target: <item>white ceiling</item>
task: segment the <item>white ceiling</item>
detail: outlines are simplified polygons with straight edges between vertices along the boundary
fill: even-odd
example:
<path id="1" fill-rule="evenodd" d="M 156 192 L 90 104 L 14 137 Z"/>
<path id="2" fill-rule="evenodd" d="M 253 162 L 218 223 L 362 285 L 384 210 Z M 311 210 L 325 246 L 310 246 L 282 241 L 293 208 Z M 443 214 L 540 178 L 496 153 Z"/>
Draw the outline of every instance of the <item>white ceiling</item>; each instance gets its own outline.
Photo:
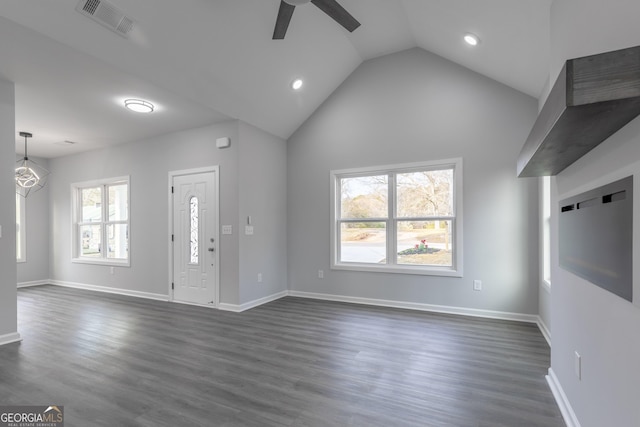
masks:
<path id="1" fill-rule="evenodd" d="M 20 130 L 34 133 L 28 149 L 33 156 L 54 157 L 236 118 L 287 139 L 364 60 L 419 46 L 537 98 L 549 75 L 549 15 L 551 0 L 338 0 L 362 25 L 353 34 L 346 31 L 311 3 L 296 8 L 285 40 L 271 40 L 280 0 L 107 0 L 137 22 L 129 39 L 121 37 L 75 11 L 78 0 L 37 1 L 3 0 L 0 6 L 0 77 L 16 82 L 16 149 L 22 153 L 23 140 L 17 134 Z M 120 105 L 126 96 L 147 99 L 159 108 L 149 116 L 129 112 Z M 483 42 L 474 49 L 461 42 L 466 31 L 477 34 Z M 304 89 L 295 93 L 288 86 L 296 76 L 305 79 Z M 65 140 L 74 141 L 75 145 L 60 145 Z"/>

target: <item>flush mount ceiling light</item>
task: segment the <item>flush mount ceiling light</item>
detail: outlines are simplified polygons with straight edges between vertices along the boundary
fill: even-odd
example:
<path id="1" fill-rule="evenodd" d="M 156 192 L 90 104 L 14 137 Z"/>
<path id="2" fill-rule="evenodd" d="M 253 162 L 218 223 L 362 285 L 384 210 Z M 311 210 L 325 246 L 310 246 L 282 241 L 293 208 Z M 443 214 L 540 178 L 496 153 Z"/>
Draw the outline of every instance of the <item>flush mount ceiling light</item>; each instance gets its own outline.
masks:
<path id="1" fill-rule="evenodd" d="M 37 191 L 45 186 L 48 176 L 50 172 L 32 160 L 28 158 L 27 149 L 27 139 L 32 137 L 32 134 L 27 132 L 20 132 L 19 135 L 25 138 L 24 158 L 17 162 L 15 170 L 16 193 L 26 198 L 31 192 Z"/>
<path id="2" fill-rule="evenodd" d="M 298 78 L 296 78 L 296 79 L 292 81 L 291 86 L 292 89 L 297 91 L 301 89 L 304 83 L 302 79 Z"/>
<path id="3" fill-rule="evenodd" d="M 126 99 L 124 102 L 126 108 L 133 111 L 141 113 L 150 113 L 154 111 L 154 105 L 147 101 L 142 100 L 138 99 Z"/>
<path id="4" fill-rule="evenodd" d="M 474 34 L 470 33 L 466 33 L 464 37 L 464 40 L 468 45 L 473 46 L 477 46 L 480 42 L 480 41 L 479 37 Z"/>

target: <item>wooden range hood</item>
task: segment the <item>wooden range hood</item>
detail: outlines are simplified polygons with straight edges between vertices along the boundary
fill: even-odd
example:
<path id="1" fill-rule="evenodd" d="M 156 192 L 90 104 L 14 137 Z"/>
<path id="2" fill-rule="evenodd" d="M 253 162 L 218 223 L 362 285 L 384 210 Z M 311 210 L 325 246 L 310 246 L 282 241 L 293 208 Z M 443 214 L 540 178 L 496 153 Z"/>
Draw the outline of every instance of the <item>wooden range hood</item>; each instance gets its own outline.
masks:
<path id="1" fill-rule="evenodd" d="M 556 175 L 601 143 L 640 114 L 640 46 L 569 60 L 565 64 L 547 99 L 518 157 L 517 172 L 519 177 L 531 177 Z"/>

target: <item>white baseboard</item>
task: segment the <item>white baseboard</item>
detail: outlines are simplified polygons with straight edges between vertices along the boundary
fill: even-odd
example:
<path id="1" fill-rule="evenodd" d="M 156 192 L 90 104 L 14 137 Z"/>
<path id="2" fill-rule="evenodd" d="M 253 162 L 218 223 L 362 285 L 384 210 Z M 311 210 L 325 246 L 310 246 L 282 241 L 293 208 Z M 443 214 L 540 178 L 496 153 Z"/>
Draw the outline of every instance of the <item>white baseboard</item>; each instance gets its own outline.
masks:
<path id="1" fill-rule="evenodd" d="M 50 282 L 47 278 L 47 280 L 42 280 L 26 282 L 21 282 L 17 284 L 17 288 L 22 288 L 35 286 L 39 286 L 46 285 L 50 284 Z"/>
<path id="2" fill-rule="evenodd" d="M 325 294 L 296 291 L 289 291 L 288 295 L 296 297 L 342 302 L 397 308 L 451 314 L 470 316 L 503 320 L 508 320 L 532 323 L 537 323 L 538 319 L 537 315 L 524 314 L 487 310 L 437 305 L 378 299 L 365 298 Z"/>
<path id="3" fill-rule="evenodd" d="M 366 298 L 337 295 L 286 290 L 242 304 L 219 303 L 217 309 L 239 313 L 272 301 L 288 296 L 377 306 L 415 310 L 495 319 L 517 321 L 537 324 L 550 345 L 550 333 L 538 315 L 534 315 L 448 306 Z M 95 291 L 156 300 L 163 301 L 169 301 L 168 295 L 151 293 L 64 281 L 50 280 L 40 282 L 29 282 L 29 286 L 48 284 L 65 287 Z"/>
<path id="4" fill-rule="evenodd" d="M 580 427 L 580 424 L 575 413 L 572 408 L 568 399 L 564 392 L 560 383 L 552 368 L 549 368 L 546 378 L 553 395 L 565 421 L 568 427 Z"/>
<path id="5" fill-rule="evenodd" d="M 219 303 L 218 305 L 218 309 L 224 311 L 226 311 L 238 313 L 242 312 L 241 306 L 236 304 L 223 303 Z"/>
<path id="6" fill-rule="evenodd" d="M 168 295 L 151 293 L 122 289 L 72 282 L 53 280 L 48 280 L 41 284 L 49 284 L 57 286 L 80 289 L 108 293 L 135 297 L 163 301 L 169 301 Z M 288 295 L 288 291 L 281 291 L 281 292 L 258 299 L 240 305 L 224 303 L 218 303 L 218 309 L 226 311 L 238 312 L 242 312 L 266 303 L 279 299 Z M 192 304 L 191 305 L 203 306 L 205 305 Z M 179 301 L 174 301 L 177 303 L 184 303 Z"/>
<path id="7" fill-rule="evenodd" d="M 236 312 L 239 313 L 276 300 L 284 297 L 290 294 L 288 291 L 283 291 L 239 305 L 224 303 L 218 303 L 218 309 L 226 311 Z"/>
<path id="8" fill-rule="evenodd" d="M 15 333 L 6 334 L 4 335 L 0 335 L 0 346 L 16 342 L 22 341 L 22 339 L 19 333 L 15 331 Z"/>
<path id="9" fill-rule="evenodd" d="M 151 293 L 131 290 L 114 288 L 80 283 L 52 280 L 48 282 L 53 285 L 64 287 L 87 290 L 108 293 L 128 296 L 163 301 L 168 301 L 168 295 Z"/>
<path id="10" fill-rule="evenodd" d="M 545 339 L 550 347 L 551 347 L 551 333 L 547 326 L 542 319 L 539 315 L 536 323 L 542 334 Z"/>

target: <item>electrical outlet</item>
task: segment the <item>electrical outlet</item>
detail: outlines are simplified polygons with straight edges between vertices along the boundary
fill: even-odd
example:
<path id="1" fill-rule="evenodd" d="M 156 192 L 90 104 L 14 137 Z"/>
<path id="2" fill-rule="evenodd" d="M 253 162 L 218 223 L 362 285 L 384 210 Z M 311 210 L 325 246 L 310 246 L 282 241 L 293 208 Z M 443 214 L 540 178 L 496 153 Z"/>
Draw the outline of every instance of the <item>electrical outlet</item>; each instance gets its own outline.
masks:
<path id="1" fill-rule="evenodd" d="M 263 279 L 262 273 L 258 273 L 257 278 L 258 283 L 262 283 Z"/>
<path id="2" fill-rule="evenodd" d="M 474 280 L 473 283 L 473 287 L 474 291 L 481 291 L 482 289 L 482 281 L 480 280 Z"/>
<path id="3" fill-rule="evenodd" d="M 579 381 L 580 379 L 581 381 L 581 356 L 576 350 L 574 353 L 575 358 L 574 359 L 574 368 L 575 374 Z"/>
<path id="4" fill-rule="evenodd" d="M 232 225 L 223 225 L 222 228 L 222 234 L 225 235 L 231 235 L 232 233 Z"/>
<path id="5" fill-rule="evenodd" d="M 254 227 L 250 225 L 246 225 L 248 226 L 245 226 L 245 235 L 253 235 L 254 233 Z"/>
<path id="6" fill-rule="evenodd" d="M 323 279 L 324 277 L 324 271 L 322 270 L 318 270 L 318 278 Z"/>

